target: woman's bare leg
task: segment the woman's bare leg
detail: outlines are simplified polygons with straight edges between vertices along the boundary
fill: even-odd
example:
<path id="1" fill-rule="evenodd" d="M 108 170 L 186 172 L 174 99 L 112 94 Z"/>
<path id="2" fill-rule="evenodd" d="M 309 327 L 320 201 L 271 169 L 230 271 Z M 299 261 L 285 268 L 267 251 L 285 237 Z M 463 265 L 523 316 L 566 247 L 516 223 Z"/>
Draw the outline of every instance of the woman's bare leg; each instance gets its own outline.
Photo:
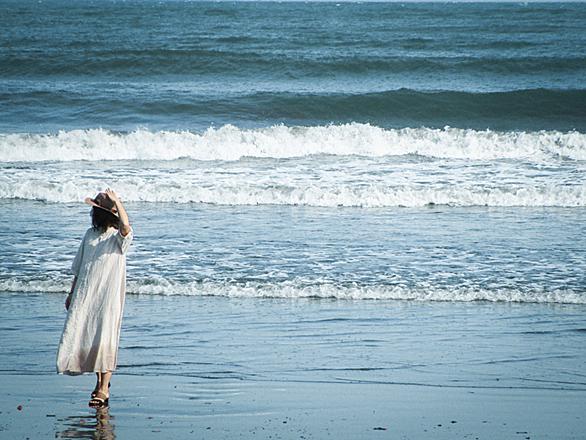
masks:
<path id="1" fill-rule="evenodd" d="M 100 390 L 102 373 L 98 372 L 96 372 L 97 380 L 96 385 L 92 394 L 92 395 L 96 393 L 96 392 Z"/>
<path id="2" fill-rule="evenodd" d="M 99 389 L 100 392 L 107 396 L 109 396 L 109 386 L 112 373 L 110 370 L 109 372 L 105 372 L 101 373 L 101 377 Z"/>

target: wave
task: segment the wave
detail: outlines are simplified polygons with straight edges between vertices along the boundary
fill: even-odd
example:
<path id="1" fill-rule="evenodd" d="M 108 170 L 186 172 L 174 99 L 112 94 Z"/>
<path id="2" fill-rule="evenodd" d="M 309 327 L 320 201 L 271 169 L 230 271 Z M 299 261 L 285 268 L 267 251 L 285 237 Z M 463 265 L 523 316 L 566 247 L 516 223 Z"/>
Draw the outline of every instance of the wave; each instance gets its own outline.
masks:
<path id="1" fill-rule="evenodd" d="M 280 122 L 309 125 L 335 123 L 366 122 L 389 127 L 425 126 L 430 127 L 456 126 L 462 128 L 505 130 L 531 130 L 535 129 L 586 130 L 586 89 L 570 90 L 533 89 L 483 93 L 458 91 L 421 91 L 406 89 L 367 93 L 301 93 L 269 91 L 222 93 L 218 91 L 201 95 L 156 86 L 153 93 L 145 93 L 146 84 L 125 85 L 119 89 L 103 90 L 88 94 L 88 87 L 58 88 L 41 84 L 36 88 L 24 90 L 18 87 L 0 92 L 0 110 L 8 121 L 22 121 L 25 114 L 29 125 L 47 126 L 48 121 L 54 126 L 95 126 L 96 122 L 115 127 L 135 127 L 141 124 L 163 124 L 167 126 L 182 126 L 187 121 L 254 122 L 268 125 Z"/>
<path id="2" fill-rule="evenodd" d="M 570 118 L 573 123 L 581 124 L 580 119 L 586 118 L 586 90 L 565 90 L 533 89 L 483 93 L 458 91 L 445 91 L 427 92 L 408 89 L 400 89 L 389 91 L 359 94 L 322 94 L 260 93 L 250 97 L 242 102 L 247 111 L 268 107 L 267 111 L 289 118 L 345 120 L 362 121 L 366 119 L 378 120 L 382 118 L 392 121 L 414 120 L 427 121 L 462 121 L 465 123 L 504 124 L 507 119 L 518 119 L 528 118 L 552 122 Z M 261 106 L 266 101 L 270 106 Z"/>
<path id="3" fill-rule="evenodd" d="M 44 162 L 131 160 L 171 160 L 186 158 L 203 161 L 223 160 L 234 161 L 247 157 L 270 158 L 288 158 L 322 154 L 335 155 L 351 155 L 371 157 L 413 155 L 440 158 L 480 160 L 517 159 L 532 161 L 548 161 L 556 159 L 586 160 L 586 134 L 575 131 L 564 132 L 556 131 L 515 132 L 483 131 L 445 127 L 441 129 L 423 128 L 386 129 L 368 124 L 351 123 L 347 124 L 302 127 L 279 125 L 256 129 L 240 129 L 232 125 L 208 129 L 202 132 L 178 131 L 160 131 L 154 132 L 142 129 L 127 133 L 117 133 L 102 129 L 62 131 L 55 134 L 0 134 L 0 162 Z"/>
<path id="4" fill-rule="evenodd" d="M 197 183 L 153 182 L 133 176 L 130 182 L 126 180 L 110 181 L 109 185 L 117 188 L 127 202 L 186 203 L 238 206 L 271 205 L 380 208 L 385 207 L 420 207 L 434 205 L 461 206 L 528 207 L 586 207 L 586 185 L 557 185 L 538 187 L 525 186 L 494 188 L 479 185 L 470 187 L 459 185 L 426 188 L 418 187 L 394 187 L 377 184 L 354 185 L 350 184 L 320 185 L 309 182 L 292 185 L 264 184 L 253 184 L 235 181 L 229 185 L 202 186 Z M 64 181 L 59 183 L 43 180 L 30 180 L 26 179 L 13 183 L 0 180 L 0 199 L 13 199 L 34 200 L 55 203 L 77 203 L 89 194 L 94 194 L 106 186 L 103 182 L 96 184 L 85 179 Z"/>
<path id="5" fill-rule="evenodd" d="M 428 286 L 424 285 L 412 288 L 400 286 L 382 286 L 338 285 L 330 283 L 309 285 L 293 281 L 274 283 L 259 283 L 255 282 L 239 283 L 206 281 L 202 282 L 177 282 L 159 278 L 139 281 L 129 280 L 126 293 L 145 295 L 211 297 L 254 298 L 273 298 L 300 299 L 304 298 L 350 300 L 398 300 L 421 301 L 466 302 L 485 301 L 492 302 L 525 303 L 580 304 L 586 304 L 586 294 L 570 290 L 557 289 L 549 291 L 541 288 L 523 290 L 511 288 L 495 289 L 486 289 L 474 287 L 455 286 L 451 288 Z M 71 284 L 52 280 L 25 281 L 10 279 L 0 281 L 0 292 L 27 293 L 59 293 L 68 291 Z"/>

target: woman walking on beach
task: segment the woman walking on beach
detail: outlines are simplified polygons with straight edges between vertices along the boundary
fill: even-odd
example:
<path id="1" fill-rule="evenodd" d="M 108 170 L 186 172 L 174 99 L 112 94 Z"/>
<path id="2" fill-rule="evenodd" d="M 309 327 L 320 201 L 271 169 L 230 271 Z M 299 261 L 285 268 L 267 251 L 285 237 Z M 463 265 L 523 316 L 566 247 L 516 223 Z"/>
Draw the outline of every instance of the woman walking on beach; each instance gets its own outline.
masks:
<path id="1" fill-rule="evenodd" d="M 74 276 L 71 290 L 65 302 L 65 306 L 68 312 L 57 355 L 57 372 L 72 375 L 95 372 L 97 376 L 97 382 L 88 405 L 94 407 L 101 407 L 108 404 L 110 379 L 116 367 L 121 322 L 125 297 L 126 267 L 126 254 L 133 237 L 133 232 L 123 205 L 113 190 L 109 189 L 98 194 L 94 199 L 86 198 L 85 202 L 91 205 L 92 227 L 87 230 L 73 262 L 72 269 Z"/>

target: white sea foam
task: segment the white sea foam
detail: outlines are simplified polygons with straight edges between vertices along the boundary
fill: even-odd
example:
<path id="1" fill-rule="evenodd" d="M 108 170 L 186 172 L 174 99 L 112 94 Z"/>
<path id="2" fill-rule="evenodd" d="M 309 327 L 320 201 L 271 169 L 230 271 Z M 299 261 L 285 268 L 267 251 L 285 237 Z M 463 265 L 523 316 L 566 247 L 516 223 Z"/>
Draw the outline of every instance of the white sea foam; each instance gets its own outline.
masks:
<path id="1" fill-rule="evenodd" d="M 194 183 L 177 181 L 171 182 L 149 181 L 139 178 L 109 182 L 123 195 L 126 201 L 138 202 L 202 203 L 220 205 L 289 205 L 329 207 L 417 207 L 430 205 L 469 206 L 539 206 L 586 207 L 586 184 L 537 186 L 515 185 L 498 187 L 477 185 L 399 186 L 390 186 L 382 184 L 344 184 L 334 185 L 326 183 L 298 182 L 288 185 L 241 182 L 235 181 L 224 184 L 220 182 L 205 186 Z M 104 182 L 95 183 L 86 179 L 64 181 L 25 179 L 11 181 L 0 178 L 0 199 L 15 199 L 36 200 L 57 203 L 70 203 L 77 202 L 109 185 Z"/>
<path id="2" fill-rule="evenodd" d="M 309 285 L 292 281 L 276 283 L 260 283 L 200 282 L 175 282 L 161 278 L 138 281 L 129 280 L 126 292 L 130 294 L 174 296 L 192 296 L 196 297 L 215 296 L 242 298 L 287 298 L 292 299 L 315 298 L 347 300 L 399 300 L 422 301 L 467 302 L 479 301 L 500 302 L 586 304 L 586 293 L 559 289 L 548 291 L 544 289 L 536 289 L 524 291 L 510 288 L 494 289 L 486 289 L 475 287 L 457 287 L 449 288 L 424 285 L 413 288 L 398 286 L 373 286 L 322 284 Z M 0 280 L 0 292 L 49 293 L 67 292 L 71 284 L 63 281 L 45 280 L 20 281 L 12 279 Z"/>
<path id="3" fill-rule="evenodd" d="M 577 159 L 586 159 L 586 135 L 575 132 L 504 133 L 446 128 L 439 130 L 425 128 L 391 130 L 356 123 L 344 125 L 317 127 L 295 127 L 277 126 L 263 129 L 243 130 L 230 126 L 208 130 L 202 134 L 138 131 L 128 134 L 116 134 L 102 130 L 73 131 L 50 135 L 0 135 L 0 161 L 5 160 L 0 175 L 0 198 L 34 200 L 61 203 L 77 202 L 109 186 L 114 187 L 126 201 L 215 204 L 220 205 L 282 205 L 380 207 L 440 205 L 461 206 L 547 206 L 586 207 L 586 162 Z M 245 156 L 260 156 L 266 160 L 238 160 Z M 100 163 L 63 162 L 80 158 Z M 171 160 L 181 157 L 200 160 Z M 299 156 L 285 161 L 278 158 Z M 104 163 L 103 159 L 122 159 Z M 151 159 L 136 163 L 134 159 Z M 429 160 L 431 156 L 442 159 Z"/>
<path id="4" fill-rule="evenodd" d="M 0 162 L 138 160 L 170 160 L 185 158 L 207 161 L 212 160 L 234 161 L 246 157 L 277 158 L 299 157 L 318 154 L 367 156 L 372 157 L 414 154 L 431 157 L 482 160 L 507 159 L 526 159 L 532 161 L 547 161 L 553 158 L 566 158 L 576 160 L 586 160 L 586 134 L 577 132 L 540 131 L 536 132 L 502 132 L 449 128 L 440 129 L 422 128 L 385 129 L 367 124 L 349 123 L 351 124 L 308 127 L 290 127 L 282 125 L 258 129 L 242 129 L 229 125 L 218 128 L 210 128 L 200 133 L 184 131 L 177 132 L 165 131 L 153 132 L 143 129 L 124 134 L 116 133 L 101 129 L 62 131 L 56 134 L 0 134 Z"/>

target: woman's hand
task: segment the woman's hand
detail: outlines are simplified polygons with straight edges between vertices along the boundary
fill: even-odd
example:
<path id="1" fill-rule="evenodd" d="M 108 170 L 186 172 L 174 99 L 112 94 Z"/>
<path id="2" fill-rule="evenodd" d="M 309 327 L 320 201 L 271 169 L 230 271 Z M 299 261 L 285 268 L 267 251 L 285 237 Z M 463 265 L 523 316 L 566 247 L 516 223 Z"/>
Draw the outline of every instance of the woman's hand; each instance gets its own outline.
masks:
<path id="1" fill-rule="evenodd" d="M 120 201 L 120 200 L 116 193 L 112 189 L 108 188 L 105 192 L 110 199 L 117 205 Z"/>

